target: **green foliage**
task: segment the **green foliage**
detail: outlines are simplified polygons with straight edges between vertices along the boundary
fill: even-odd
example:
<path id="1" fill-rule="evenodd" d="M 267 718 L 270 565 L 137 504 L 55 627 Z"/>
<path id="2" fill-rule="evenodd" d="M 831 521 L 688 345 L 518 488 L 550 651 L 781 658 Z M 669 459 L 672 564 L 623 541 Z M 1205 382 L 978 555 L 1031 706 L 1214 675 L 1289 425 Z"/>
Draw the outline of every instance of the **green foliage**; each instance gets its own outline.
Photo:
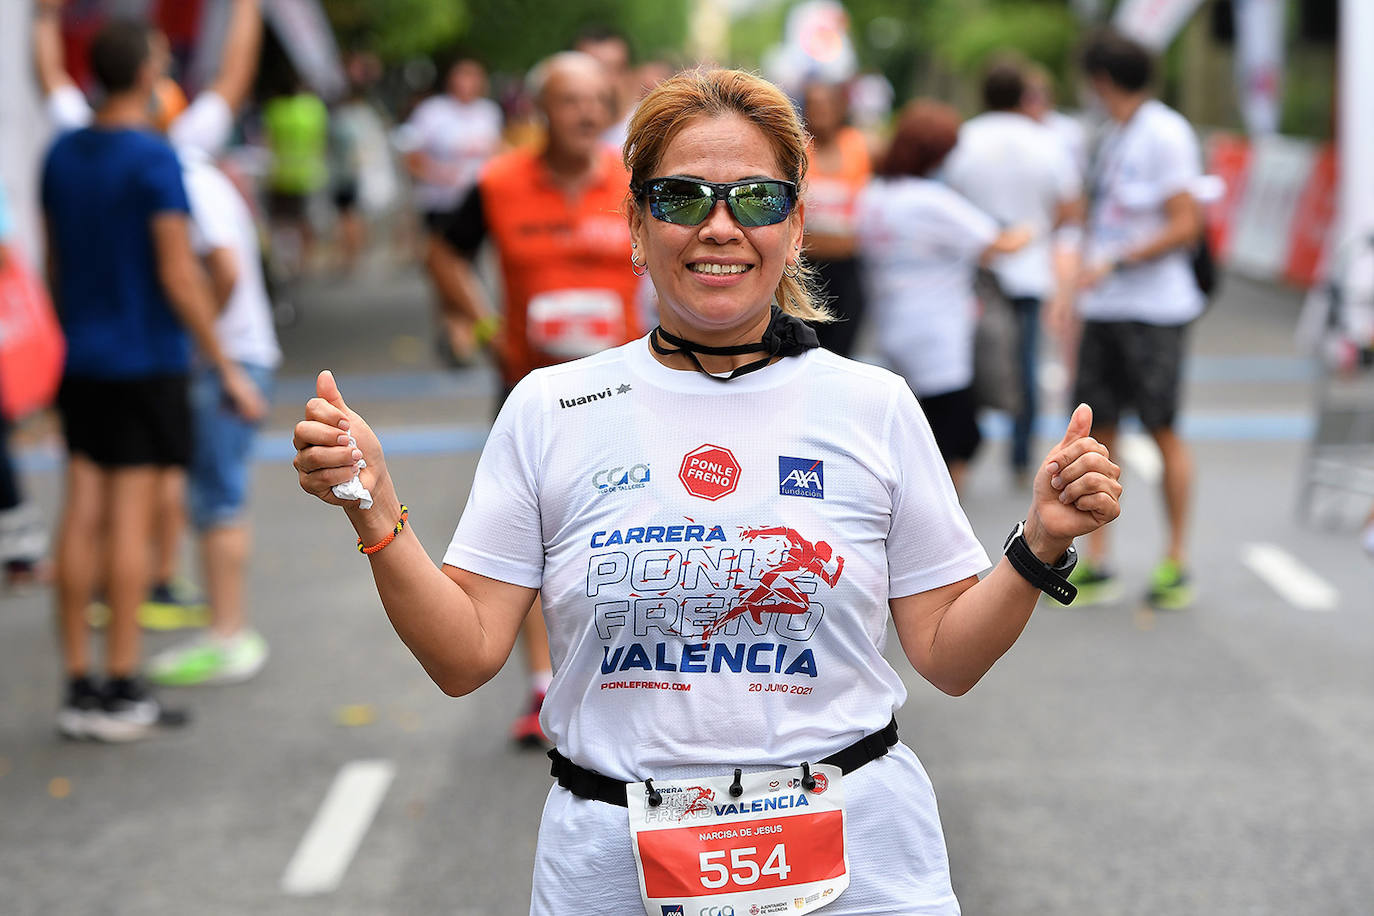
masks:
<path id="1" fill-rule="evenodd" d="M 1070 10 L 1061 2 L 991 3 L 969 16 L 966 4 L 945 5 L 946 28 L 941 30 L 942 38 L 938 49 L 939 55 L 962 75 L 978 74 L 991 56 L 1001 52 L 1011 51 L 1042 64 L 1054 72 L 1063 73 L 1078 38 L 1078 23 Z M 950 16 L 956 7 L 962 12 Z"/>
<path id="2" fill-rule="evenodd" d="M 677 52 L 685 43 L 690 0 L 579 0 L 559 3 L 546 0 L 464 0 L 470 16 L 470 26 L 461 39 L 462 44 L 480 57 L 494 70 L 523 71 L 547 55 L 570 47 L 578 32 L 591 24 L 613 28 L 627 37 L 636 60 Z"/>
<path id="3" fill-rule="evenodd" d="M 453 43 L 469 25 L 468 4 L 463 0 L 324 0 L 324 8 L 333 26 L 339 43 L 346 48 L 371 48 L 385 61 L 393 62 L 432 53 Z"/>

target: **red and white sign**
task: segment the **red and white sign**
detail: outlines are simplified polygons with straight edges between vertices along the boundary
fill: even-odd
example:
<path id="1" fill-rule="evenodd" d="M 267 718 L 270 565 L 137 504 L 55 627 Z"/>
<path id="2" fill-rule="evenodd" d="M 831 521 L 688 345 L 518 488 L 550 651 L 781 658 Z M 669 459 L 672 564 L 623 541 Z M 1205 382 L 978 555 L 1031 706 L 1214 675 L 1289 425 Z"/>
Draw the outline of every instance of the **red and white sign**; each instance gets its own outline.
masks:
<path id="1" fill-rule="evenodd" d="M 741 473 L 741 467 L 730 449 L 706 443 L 684 456 L 679 473 L 679 478 L 688 494 L 714 502 L 736 490 Z"/>
<path id="2" fill-rule="evenodd" d="M 667 913 L 807 913 L 821 908 L 837 899 L 849 884 L 842 783 L 838 767 L 816 767 L 814 790 L 805 790 L 794 770 L 749 774 L 739 778 L 739 795 L 731 795 L 731 776 L 656 784 L 663 803 L 651 808 L 642 783 L 627 786 L 631 833 L 645 911 L 652 916 Z"/>

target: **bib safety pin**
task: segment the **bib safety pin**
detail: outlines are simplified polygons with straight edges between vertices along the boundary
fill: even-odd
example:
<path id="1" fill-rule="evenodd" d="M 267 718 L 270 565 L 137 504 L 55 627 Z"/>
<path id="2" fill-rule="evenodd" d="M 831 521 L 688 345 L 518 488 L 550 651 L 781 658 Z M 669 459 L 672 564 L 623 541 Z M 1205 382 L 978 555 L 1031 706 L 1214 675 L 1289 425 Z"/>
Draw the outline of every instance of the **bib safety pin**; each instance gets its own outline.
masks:
<path id="1" fill-rule="evenodd" d="M 816 786 L 816 781 L 810 772 L 809 763 L 803 762 L 801 765 L 803 776 L 801 781 L 802 787 L 808 791 L 814 791 Z"/>
<path id="2" fill-rule="evenodd" d="M 662 803 L 663 799 L 661 793 L 652 786 L 652 779 L 644 780 L 648 797 L 648 805 L 654 808 L 659 807 Z"/>
<path id="3" fill-rule="evenodd" d="M 743 794 L 743 790 L 741 782 L 742 771 L 739 767 L 734 770 L 734 780 L 728 790 L 731 797 L 738 798 Z"/>

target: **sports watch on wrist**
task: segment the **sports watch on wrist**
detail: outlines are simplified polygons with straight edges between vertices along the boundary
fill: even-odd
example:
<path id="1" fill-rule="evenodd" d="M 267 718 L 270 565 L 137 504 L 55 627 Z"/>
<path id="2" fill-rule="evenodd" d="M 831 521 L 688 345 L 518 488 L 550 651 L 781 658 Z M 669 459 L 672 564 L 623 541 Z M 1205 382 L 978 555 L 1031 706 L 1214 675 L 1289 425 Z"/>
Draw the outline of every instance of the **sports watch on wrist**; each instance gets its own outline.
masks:
<path id="1" fill-rule="evenodd" d="M 1004 553 L 1015 570 L 1030 583 L 1062 604 L 1069 605 L 1077 595 L 1077 588 L 1068 581 L 1068 576 L 1076 565 L 1078 558 L 1077 551 L 1071 543 L 1061 558 L 1052 565 L 1044 562 L 1032 551 L 1024 536 L 1025 520 L 1016 523 L 1004 546 Z"/>

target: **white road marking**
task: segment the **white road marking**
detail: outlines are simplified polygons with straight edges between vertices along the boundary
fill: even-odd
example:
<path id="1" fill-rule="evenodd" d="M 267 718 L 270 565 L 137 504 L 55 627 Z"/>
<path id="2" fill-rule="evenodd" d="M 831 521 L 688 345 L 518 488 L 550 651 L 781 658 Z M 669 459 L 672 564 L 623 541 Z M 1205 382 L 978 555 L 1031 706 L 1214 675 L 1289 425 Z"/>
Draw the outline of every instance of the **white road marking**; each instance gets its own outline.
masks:
<path id="1" fill-rule="evenodd" d="M 1119 462 L 1126 466 L 1145 483 L 1152 485 L 1161 481 L 1163 470 L 1163 461 L 1159 451 L 1153 440 L 1147 435 L 1139 433 L 1131 433 L 1121 436 L 1119 448 Z"/>
<path id="2" fill-rule="evenodd" d="M 386 760 L 360 760 L 348 763 L 337 774 L 321 807 L 294 854 L 282 878 L 282 889 L 288 894 L 301 896 L 327 893 L 337 889 L 395 775 L 395 764 Z"/>
<path id="3" fill-rule="evenodd" d="M 1310 611 L 1335 611 L 1339 602 L 1339 592 L 1314 572 L 1290 554 L 1275 545 L 1262 543 L 1244 544 L 1241 553 L 1244 564 L 1290 604 L 1300 609 Z"/>

